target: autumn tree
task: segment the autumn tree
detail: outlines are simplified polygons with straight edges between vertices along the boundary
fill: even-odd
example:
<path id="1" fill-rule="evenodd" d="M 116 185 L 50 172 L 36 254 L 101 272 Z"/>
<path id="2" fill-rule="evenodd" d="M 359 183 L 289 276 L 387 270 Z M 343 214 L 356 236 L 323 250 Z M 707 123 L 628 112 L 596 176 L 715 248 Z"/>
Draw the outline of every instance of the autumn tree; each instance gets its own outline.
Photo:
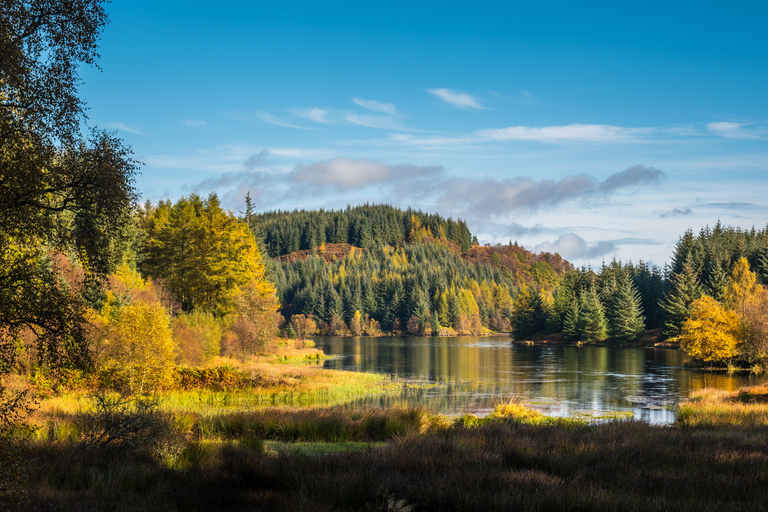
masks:
<path id="1" fill-rule="evenodd" d="M 761 285 L 757 283 L 757 278 L 755 273 L 751 272 L 749 264 L 746 258 L 742 258 L 735 263 L 724 291 L 724 303 L 727 308 L 735 312 L 742 317 L 744 317 L 750 304 L 759 301 L 764 293 L 765 293 Z"/>
<path id="2" fill-rule="evenodd" d="M 736 353 L 738 345 L 743 338 L 743 329 L 741 321 L 736 313 L 725 309 L 714 299 L 706 294 L 692 302 L 690 315 L 685 321 L 677 339 L 680 343 L 681 348 L 694 358 L 711 362 L 722 361 L 732 358 Z"/>
<path id="3" fill-rule="evenodd" d="M 18 348 L 22 334 L 30 335 L 35 346 L 36 363 L 53 369 L 68 366 L 89 367 L 91 357 L 87 350 L 87 312 L 83 289 L 98 286 L 119 260 L 123 227 L 136 195 L 133 185 L 137 164 L 121 140 L 109 133 L 94 131 L 87 137 L 82 134 L 85 104 L 78 94 L 80 66 L 95 64 L 99 36 L 108 19 L 100 0 L 3 0 L 0 4 L 0 375 L 18 367 Z M 62 253 L 67 253 L 83 269 L 83 283 L 65 281 Z M 0 409 L 4 410 L 4 389 L 0 388 Z"/>
<path id="4" fill-rule="evenodd" d="M 121 307 L 115 320 L 111 322 L 107 331 L 107 365 L 113 366 L 123 386 L 131 392 L 141 394 L 169 384 L 173 376 L 174 360 L 174 347 L 169 316 L 161 304 L 139 301 Z"/>
<path id="5" fill-rule="evenodd" d="M 142 263 L 143 270 L 150 276 L 163 279 L 180 300 L 185 311 L 201 308 L 220 317 L 233 310 L 235 297 L 240 287 L 253 280 L 265 281 L 265 262 L 247 225 L 232 214 L 223 210 L 217 195 L 213 192 L 206 200 L 194 194 L 171 205 L 169 201 L 163 202 L 152 208 L 143 225 L 147 234 L 145 245 L 147 256 Z"/>
<path id="6" fill-rule="evenodd" d="M 740 354 L 746 361 L 752 364 L 763 364 L 768 358 L 768 294 L 758 282 L 756 274 L 750 270 L 750 266 L 746 258 L 741 258 L 735 263 L 724 291 L 724 306 L 738 315 L 743 323 L 743 333 L 744 339 L 739 348 Z"/>
<path id="7" fill-rule="evenodd" d="M 279 306 L 273 285 L 265 281 L 254 280 L 241 287 L 235 297 L 234 318 L 231 330 L 236 334 L 238 351 L 243 359 L 247 355 L 263 349 L 269 341 L 276 336 L 278 316 L 277 310 Z"/>
<path id="8" fill-rule="evenodd" d="M 303 340 L 316 334 L 317 330 L 317 324 L 312 316 L 307 316 L 302 314 L 292 315 L 290 324 L 293 328 L 299 340 Z"/>

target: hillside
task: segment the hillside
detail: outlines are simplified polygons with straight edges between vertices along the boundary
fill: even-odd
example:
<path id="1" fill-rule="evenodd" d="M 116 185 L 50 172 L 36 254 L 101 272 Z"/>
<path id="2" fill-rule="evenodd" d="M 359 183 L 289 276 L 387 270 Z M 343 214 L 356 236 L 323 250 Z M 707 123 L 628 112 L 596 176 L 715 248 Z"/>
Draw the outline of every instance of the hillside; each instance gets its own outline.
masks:
<path id="1" fill-rule="evenodd" d="M 426 334 L 438 332 L 480 333 L 487 329 L 507 332 L 513 319 L 514 298 L 522 286 L 554 290 L 561 276 L 573 266 L 556 254 L 534 254 L 516 245 L 478 246 L 464 222 L 412 210 L 399 210 L 390 206 L 367 205 L 340 211 L 317 211 L 273 212 L 254 216 L 253 224 L 262 238 L 267 252 L 273 257 L 272 271 L 283 308 L 282 313 L 287 320 L 296 315 L 312 316 L 320 325 L 321 332 L 329 334 L 393 331 Z M 291 246 L 298 249 L 284 253 Z"/>

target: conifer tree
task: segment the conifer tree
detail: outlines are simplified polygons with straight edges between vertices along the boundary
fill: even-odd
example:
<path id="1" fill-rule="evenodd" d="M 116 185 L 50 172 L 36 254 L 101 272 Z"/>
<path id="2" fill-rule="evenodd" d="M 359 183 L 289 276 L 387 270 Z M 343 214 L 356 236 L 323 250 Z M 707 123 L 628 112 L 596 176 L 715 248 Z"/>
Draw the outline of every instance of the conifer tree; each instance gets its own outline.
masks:
<path id="1" fill-rule="evenodd" d="M 610 317 L 609 330 L 611 338 L 622 341 L 627 341 L 639 338 L 643 333 L 645 326 L 640 297 L 638 292 L 633 283 L 627 277 L 620 281 L 616 290 L 612 296 L 610 307 L 611 313 Z"/>
<path id="2" fill-rule="evenodd" d="M 663 330 L 663 334 L 666 339 L 674 338 L 679 335 L 687 317 L 690 315 L 692 303 L 702 295 L 702 291 L 697 279 L 691 260 L 689 258 L 683 265 L 681 271 L 673 275 L 670 281 L 670 287 L 663 300 L 661 306 L 666 315 Z"/>
<path id="3" fill-rule="evenodd" d="M 563 325 L 562 330 L 564 337 L 567 341 L 577 341 L 581 336 L 581 329 L 579 324 L 580 314 L 579 300 L 574 297 L 564 313 Z"/>
<path id="4" fill-rule="evenodd" d="M 607 328 L 604 310 L 597 293 L 594 289 L 590 289 L 586 293 L 582 294 L 580 305 L 579 325 L 581 333 L 581 340 L 588 343 L 604 340 L 607 336 Z"/>

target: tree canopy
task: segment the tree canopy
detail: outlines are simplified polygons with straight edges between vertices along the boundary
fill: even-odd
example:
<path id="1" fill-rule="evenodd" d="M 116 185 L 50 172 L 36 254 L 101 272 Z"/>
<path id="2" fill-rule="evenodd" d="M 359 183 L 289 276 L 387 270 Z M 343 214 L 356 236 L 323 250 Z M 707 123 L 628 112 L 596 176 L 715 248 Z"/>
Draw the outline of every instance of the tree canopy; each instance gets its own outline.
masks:
<path id="1" fill-rule="evenodd" d="M 112 134 L 94 131 L 86 139 L 81 135 L 80 126 L 84 119 L 85 104 L 78 94 L 80 65 L 95 63 L 98 37 L 107 21 L 101 0 L 2 0 L 0 11 L 0 263 L 0 339 L 5 367 L 13 364 L 21 331 L 29 332 L 36 341 L 35 355 L 47 364 L 86 364 L 83 298 L 86 292 L 101 281 L 119 260 L 125 224 L 136 196 L 133 183 L 138 164 L 132 159 L 130 149 Z M 62 282 L 62 252 L 79 263 L 81 274 L 75 283 Z"/>
<path id="2" fill-rule="evenodd" d="M 180 301 L 185 312 L 200 307 L 221 317 L 235 308 L 235 299 L 240 287 L 254 280 L 264 282 L 265 265 L 257 244 L 247 225 L 232 214 L 223 210 L 217 196 L 214 192 L 205 199 L 196 194 L 181 198 L 174 205 L 169 201 L 161 201 L 156 207 L 149 204 L 145 208 L 142 222 L 146 235 L 144 242 L 145 257 L 141 264 L 142 270 L 149 276 L 162 279 Z"/>

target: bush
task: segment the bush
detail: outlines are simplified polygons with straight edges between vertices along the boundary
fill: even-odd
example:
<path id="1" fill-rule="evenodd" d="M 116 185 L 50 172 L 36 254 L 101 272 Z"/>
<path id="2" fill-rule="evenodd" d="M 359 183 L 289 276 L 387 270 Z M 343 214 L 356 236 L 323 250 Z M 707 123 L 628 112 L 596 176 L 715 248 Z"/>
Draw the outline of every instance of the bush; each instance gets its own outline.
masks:
<path id="1" fill-rule="evenodd" d="M 81 443 L 87 446 L 98 447 L 112 446 L 136 448 L 146 447 L 153 444 L 158 445 L 171 435 L 171 421 L 169 415 L 162 413 L 158 410 L 158 399 L 154 397 L 138 397 L 110 392 L 99 392 L 92 395 L 94 411 L 81 414 L 77 421 L 81 436 Z"/>

